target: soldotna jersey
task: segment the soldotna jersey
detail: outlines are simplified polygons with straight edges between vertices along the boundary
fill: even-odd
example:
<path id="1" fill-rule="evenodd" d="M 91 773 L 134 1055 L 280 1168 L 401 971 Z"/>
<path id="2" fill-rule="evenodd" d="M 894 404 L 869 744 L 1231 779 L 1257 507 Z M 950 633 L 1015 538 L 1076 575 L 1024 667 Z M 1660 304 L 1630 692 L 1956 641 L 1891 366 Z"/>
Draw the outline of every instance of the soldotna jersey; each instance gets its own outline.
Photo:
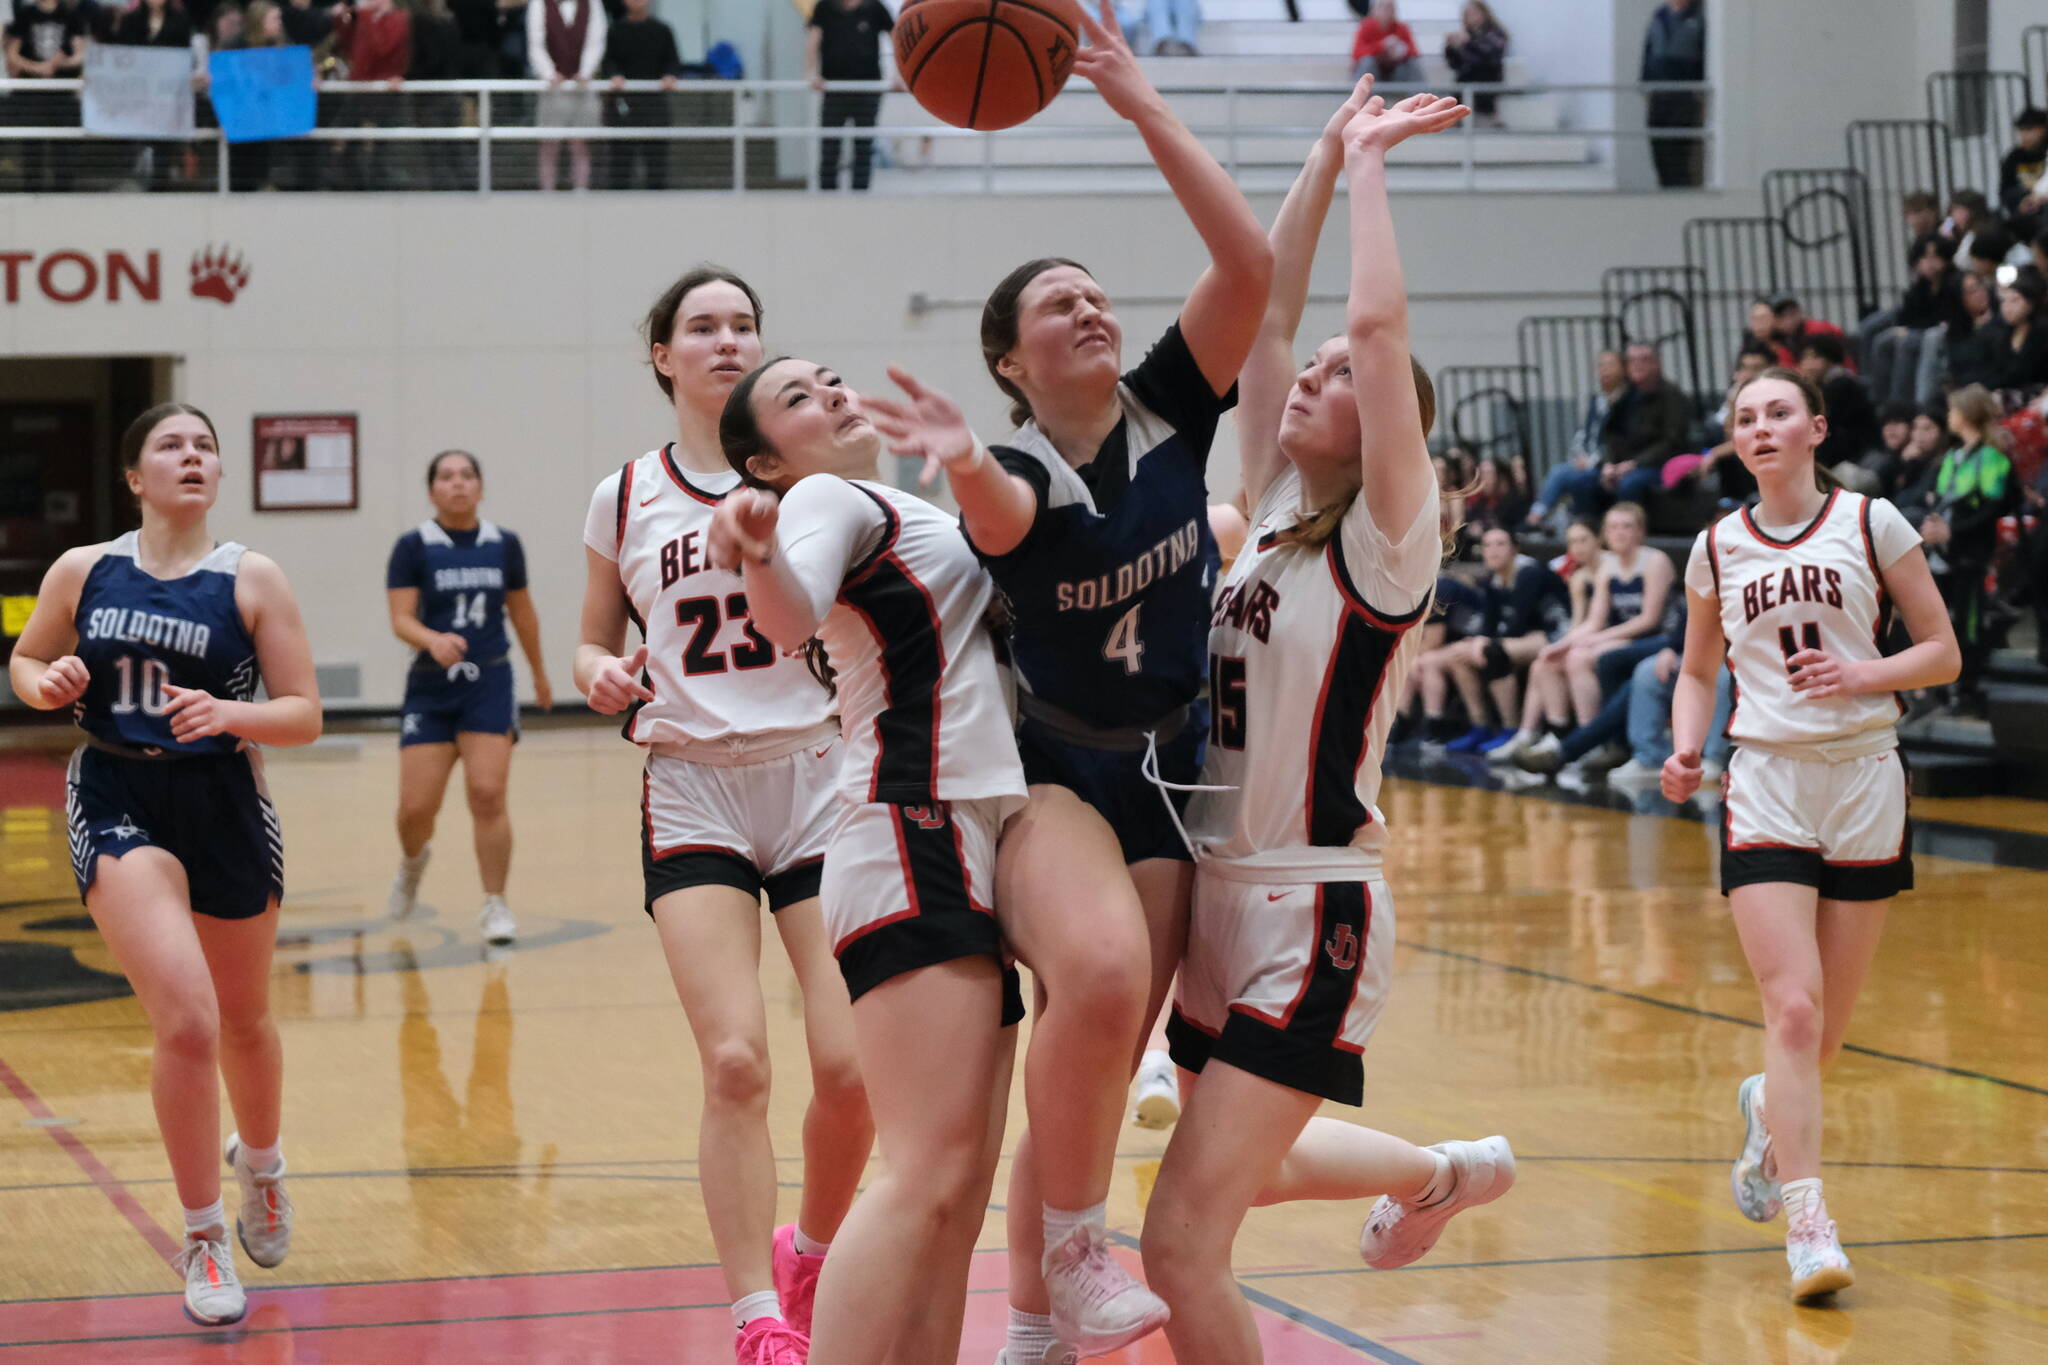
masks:
<path id="1" fill-rule="evenodd" d="M 1816 698 L 1792 690 L 1790 658 L 1805 649 L 1819 649 L 1844 662 L 1879 659 L 1891 612 L 1882 571 L 1919 544 L 1919 536 L 1891 503 L 1837 488 L 1811 522 L 1802 527 L 1760 527 L 1747 507 L 1722 518 L 1697 537 L 1686 571 L 1686 588 L 1697 595 L 1716 597 L 1736 692 L 1728 729 L 1732 740 L 1782 744 L 1810 744 L 1843 740 L 1893 726 L 1900 709 L 1894 693 Z"/>
<path id="2" fill-rule="evenodd" d="M 844 745 L 840 791 L 851 802 L 911 805 L 993 798 L 1021 801 L 1026 791 L 1015 742 L 1011 684 L 987 619 L 996 588 L 950 515 L 916 495 L 878 483 L 817 475 L 801 481 L 782 502 L 779 535 L 792 571 L 806 584 L 837 585 L 837 594 L 818 629 L 836 680 Z"/>
<path id="3" fill-rule="evenodd" d="M 739 482 L 738 474 L 684 471 L 668 445 L 633 461 L 598 485 L 591 501 L 583 543 L 617 565 L 621 587 L 649 648 L 645 680 L 656 699 L 631 708 L 621 732 L 639 744 L 724 742 L 740 758 L 750 749 L 786 748 L 791 735 L 824 727 L 834 714 L 830 697 L 800 658 L 784 656 L 752 627 L 740 575 L 711 567 L 706 551 L 710 522 L 718 504 Z"/>
<path id="4" fill-rule="evenodd" d="M 1413 630 L 1428 614 L 1440 559 L 1439 500 L 1433 488 L 1413 522 L 1392 541 L 1373 524 L 1362 497 L 1352 505 L 1336 535 L 1318 550 L 1277 541 L 1305 512 L 1301 479 L 1292 470 L 1267 491 L 1253 514 L 1251 532 L 1216 601 L 1210 632 L 1211 735 L 1202 782 L 1188 809 L 1191 836 L 1204 867 L 1220 873 L 1280 881 L 1358 877 L 1378 858 L 1385 840 L 1384 818 L 1376 808 L 1386 737 L 1421 639 Z"/>

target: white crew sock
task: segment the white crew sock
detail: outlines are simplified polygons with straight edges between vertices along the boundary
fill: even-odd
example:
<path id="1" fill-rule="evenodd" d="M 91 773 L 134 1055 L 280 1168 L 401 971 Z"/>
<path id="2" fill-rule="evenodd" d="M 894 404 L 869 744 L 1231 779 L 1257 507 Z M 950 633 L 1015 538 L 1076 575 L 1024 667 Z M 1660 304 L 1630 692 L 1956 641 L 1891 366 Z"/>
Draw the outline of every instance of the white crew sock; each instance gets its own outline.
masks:
<path id="1" fill-rule="evenodd" d="M 765 1317 L 783 1320 L 783 1313 L 777 1292 L 771 1289 L 748 1295 L 735 1302 L 731 1309 L 732 1319 L 736 1329 L 743 1329 L 751 1321 Z"/>
<path id="2" fill-rule="evenodd" d="M 187 1208 L 183 1210 L 187 1236 L 207 1231 L 216 1227 L 225 1228 L 226 1224 L 223 1200 L 217 1198 L 208 1206 L 198 1209 Z"/>
<path id="3" fill-rule="evenodd" d="M 794 1229 L 793 1242 L 794 1248 L 800 1255 L 815 1256 L 824 1256 L 829 1250 L 829 1243 L 818 1241 L 808 1236 L 798 1224 Z"/>
<path id="4" fill-rule="evenodd" d="M 1441 1152 L 1425 1148 L 1426 1152 L 1435 1159 L 1435 1170 L 1422 1190 L 1409 1202 L 1416 1207 L 1428 1207 L 1450 1197 L 1455 1188 L 1456 1181 L 1453 1168 L 1448 1158 Z"/>
<path id="5" fill-rule="evenodd" d="M 1071 1211 L 1057 1210 L 1048 1205 L 1043 1208 L 1043 1220 L 1045 1245 L 1048 1250 L 1060 1246 L 1077 1230 L 1084 1227 L 1106 1228 L 1106 1201 L 1086 1209 Z"/>
<path id="6" fill-rule="evenodd" d="M 1050 1314 L 1028 1313 L 1011 1306 L 1005 1348 L 1005 1357 L 1008 1362 L 1020 1362 L 1035 1365 L 1055 1342 Z"/>
<path id="7" fill-rule="evenodd" d="M 281 1139 L 267 1148 L 257 1148 L 244 1143 L 239 1146 L 238 1157 L 239 1163 L 253 1174 L 267 1174 L 276 1170 L 282 1164 Z"/>

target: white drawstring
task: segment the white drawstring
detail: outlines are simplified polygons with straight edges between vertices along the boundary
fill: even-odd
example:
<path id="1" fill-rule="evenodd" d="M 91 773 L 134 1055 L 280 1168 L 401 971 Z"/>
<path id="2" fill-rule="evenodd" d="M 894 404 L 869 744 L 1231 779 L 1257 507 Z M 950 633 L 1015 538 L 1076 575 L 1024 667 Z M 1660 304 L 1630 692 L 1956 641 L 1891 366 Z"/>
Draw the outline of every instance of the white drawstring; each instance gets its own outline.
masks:
<path id="1" fill-rule="evenodd" d="M 1171 798 L 1171 792 L 1225 792 L 1239 789 L 1230 785 L 1192 784 L 1175 783 L 1164 779 L 1159 770 L 1156 730 L 1145 730 L 1147 749 L 1141 767 L 1142 775 L 1158 789 L 1177 834 L 1193 858 L 1199 856 Z"/>

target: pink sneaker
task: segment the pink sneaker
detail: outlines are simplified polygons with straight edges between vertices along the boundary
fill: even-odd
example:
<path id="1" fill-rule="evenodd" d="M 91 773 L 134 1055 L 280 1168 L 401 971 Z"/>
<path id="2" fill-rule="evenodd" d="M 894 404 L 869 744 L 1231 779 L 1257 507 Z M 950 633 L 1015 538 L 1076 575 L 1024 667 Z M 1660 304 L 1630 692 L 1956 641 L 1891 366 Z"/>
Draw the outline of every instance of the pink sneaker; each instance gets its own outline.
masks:
<path id="1" fill-rule="evenodd" d="M 756 1318 L 739 1331 L 736 1342 L 737 1365 L 805 1365 L 808 1356 L 809 1339 L 807 1334 L 795 1330 L 782 1320 L 770 1317 Z"/>
<path id="2" fill-rule="evenodd" d="M 781 1226 L 774 1232 L 772 1269 L 774 1285 L 788 1326 L 807 1335 L 811 1329 L 816 1292 L 825 1257 L 821 1254 L 803 1254 L 796 1249 L 794 1239 L 796 1230 L 794 1224 Z"/>
<path id="3" fill-rule="evenodd" d="M 1042 1266 L 1055 1337 L 1083 1358 L 1106 1355 L 1164 1326 L 1171 1316 L 1167 1305 L 1110 1256 L 1104 1229 L 1084 1225 L 1059 1244 L 1046 1248 Z"/>

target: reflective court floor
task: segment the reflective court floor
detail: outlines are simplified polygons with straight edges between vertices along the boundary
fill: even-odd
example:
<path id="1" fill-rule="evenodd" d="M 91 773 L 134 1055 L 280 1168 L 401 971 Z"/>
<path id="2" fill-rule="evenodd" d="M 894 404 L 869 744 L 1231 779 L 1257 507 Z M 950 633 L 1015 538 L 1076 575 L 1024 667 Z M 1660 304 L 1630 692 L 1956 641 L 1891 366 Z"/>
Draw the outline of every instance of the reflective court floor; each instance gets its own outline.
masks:
<path id="1" fill-rule="evenodd" d="M 1356 1258 L 1362 1203 L 1254 1209 L 1238 1245 L 1238 1272 L 1277 1363 L 2023 1361 L 2048 1355 L 2048 809 L 1994 800 L 1917 803 L 1920 890 L 1900 901 L 1828 1099 L 1828 1198 L 1860 1277 L 1832 1308 L 1795 1309 L 1785 1301 L 1782 1229 L 1745 1223 L 1728 1198 L 1739 1079 L 1762 1065 L 1758 1005 L 1712 874 L 1711 828 L 1651 801 L 1648 814 L 1464 784 L 1470 773 L 1434 766 L 1388 784 L 1399 949 L 1393 997 L 1367 1056 L 1366 1109 L 1333 1111 L 1423 1142 L 1504 1132 L 1518 1151 L 1521 1181 L 1505 1200 L 1457 1218 L 1431 1256 L 1401 1272 L 1370 1272 Z M 273 988 L 287 1056 L 285 1138 L 299 1223 L 290 1260 L 267 1272 L 238 1255 L 252 1309 L 238 1329 L 204 1332 L 184 1320 L 166 1259 L 180 1217 L 148 1102 L 149 1033 L 71 892 L 63 827 L 62 753 L 0 750 L 0 757 L 0 1362 L 730 1361 L 731 1331 L 695 1176 L 697 1061 L 639 897 L 636 754 L 605 728 L 531 731 L 513 762 L 515 950 L 487 958 L 475 927 L 478 890 L 457 783 L 444 815 L 417 922 L 388 923 L 382 905 L 394 863 L 395 739 L 353 734 L 268 759 L 286 836 L 288 890 Z M 770 933 L 763 971 L 778 1080 L 771 1110 L 792 1218 L 807 1084 L 795 983 Z M 987 1365 L 1002 1342 L 1002 1219 L 990 1217 L 979 1245 L 963 1362 Z M 1126 1128 L 1109 1213 L 1132 1265 L 1143 1194 L 1167 1135 Z M 1173 1357 L 1155 1340 L 1110 1359 L 1164 1365 Z"/>

